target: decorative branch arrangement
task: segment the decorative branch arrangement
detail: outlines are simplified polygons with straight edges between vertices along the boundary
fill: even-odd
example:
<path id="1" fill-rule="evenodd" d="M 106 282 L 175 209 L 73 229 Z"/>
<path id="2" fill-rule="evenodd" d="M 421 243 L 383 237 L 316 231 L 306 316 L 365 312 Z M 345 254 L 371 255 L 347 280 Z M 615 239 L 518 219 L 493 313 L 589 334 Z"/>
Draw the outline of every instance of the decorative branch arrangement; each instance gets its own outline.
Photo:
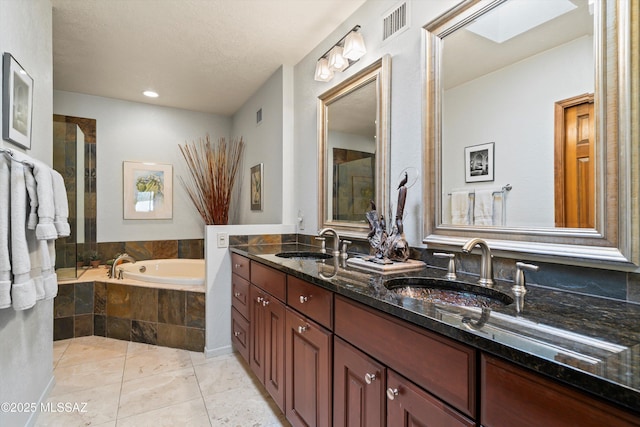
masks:
<path id="1" fill-rule="evenodd" d="M 233 189 L 244 149 L 244 143 L 241 137 L 228 143 L 223 137 L 216 142 L 212 143 L 207 133 L 206 138 L 190 144 L 179 145 L 180 150 L 187 164 L 190 174 L 190 179 L 186 180 L 180 177 L 180 181 L 187 192 L 194 205 L 207 225 L 227 225 Z"/>

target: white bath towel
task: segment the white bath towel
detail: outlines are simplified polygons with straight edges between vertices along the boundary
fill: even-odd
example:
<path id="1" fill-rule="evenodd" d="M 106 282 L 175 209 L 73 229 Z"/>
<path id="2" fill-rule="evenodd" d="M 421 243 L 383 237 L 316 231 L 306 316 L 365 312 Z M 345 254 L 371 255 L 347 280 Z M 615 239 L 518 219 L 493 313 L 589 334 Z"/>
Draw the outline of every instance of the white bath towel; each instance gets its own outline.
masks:
<path id="1" fill-rule="evenodd" d="M 63 177 L 58 171 L 51 169 L 54 204 L 54 225 L 57 231 L 59 237 L 66 237 L 70 235 L 70 227 L 68 221 L 69 211 L 67 194 Z"/>
<path id="2" fill-rule="evenodd" d="M 493 190 L 476 190 L 475 194 L 474 209 L 474 225 L 493 225 Z"/>
<path id="3" fill-rule="evenodd" d="M 11 259 L 13 278 L 13 284 L 11 288 L 11 295 L 12 305 L 15 310 L 24 310 L 33 307 L 36 302 L 36 292 L 35 285 L 31 277 L 31 268 L 29 248 L 26 235 L 27 201 L 27 194 L 23 164 L 16 161 L 11 161 L 11 197 L 10 201 Z"/>
<path id="4" fill-rule="evenodd" d="M 54 194 L 52 181 L 51 168 L 43 163 L 34 159 L 33 174 L 35 178 L 37 186 L 38 208 L 38 223 L 36 227 L 36 235 L 38 239 L 43 240 L 57 239 L 58 233 L 53 223 L 55 214 Z"/>
<path id="5" fill-rule="evenodd" d="M 11 270 L 10 247 L 10 242 L 9 238 L 10 234 L 10 164 L 11 160 L 4 155 L 0 155 L 0 309 L 6 308 L 11 306 L 11 298 L 10 294 L 11 286 Z"/>
<path id="6" fill-rule="evenodd" d="M 36 183 L 33 173 L 33 168 L 28 166 L 24 167 L 25 181 L 28 196 L 29 208 L 29 216 L 27 222 L 27 229 L 35 229 L 38 221 L 37 213 L 38 203 Z M 26 162 L 27 165 L 33 165 L 33 159 L 25 154 L 18 152 L 13 152 L 12 157 L 16 160 Z"/>
<path id="7" fill-rule="evenodd" d="M 44 299 L 52 299 L 57 295 L 58 287 L 57 275 L 55 271 L 55 263 L 56 259 L 55 248 L 55 243 L 52 239 L 47 241 L 39 241 L 41 246 L 40 251 L 42 258 L 42 276 L 44 291 Z"/>
<path id="8" fill-rule="evenodd" d="M 451 195 L 451 214 L 452 224 L 457 225 L 470 225 L 469 210 L 470 205 L 469 200 L 469 191 L 453 191 Z"/>

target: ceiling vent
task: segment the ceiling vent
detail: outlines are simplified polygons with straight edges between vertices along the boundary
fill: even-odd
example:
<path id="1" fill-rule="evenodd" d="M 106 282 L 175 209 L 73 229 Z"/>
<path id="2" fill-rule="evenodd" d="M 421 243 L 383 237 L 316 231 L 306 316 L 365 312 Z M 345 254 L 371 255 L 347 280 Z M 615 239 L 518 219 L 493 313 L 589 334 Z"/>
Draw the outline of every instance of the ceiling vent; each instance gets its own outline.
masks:
<path id="1" fill-rule="evenodd" d="M 406 1 L 400 3 L 391 9 L 385 14 L 383 16 L 383 42 L 402 32 L 408 28 L 409 6 L 408 2 Z"/>

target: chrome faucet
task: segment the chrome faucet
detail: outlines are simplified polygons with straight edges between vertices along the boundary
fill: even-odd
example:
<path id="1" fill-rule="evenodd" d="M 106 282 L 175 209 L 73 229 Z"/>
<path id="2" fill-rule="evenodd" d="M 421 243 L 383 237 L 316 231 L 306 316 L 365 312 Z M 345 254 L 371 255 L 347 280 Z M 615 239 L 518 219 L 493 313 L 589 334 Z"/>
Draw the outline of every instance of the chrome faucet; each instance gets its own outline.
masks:
<path id="1" fill-rule="evenodd" d="M 484 240 L 477 238 L 473 238 L 465 243 L 462 247 L 462 252 L 469 255 L 475 246 L 479 246 L 482 251 L 480 278 L 478 282 L 479 285 L 488 287 L 492 287 L 494 282 L 493 280 L 492 263 L 492 257 L 490 249 L 488 245 Z"/>
<path id="2" fill-rule="evenodd" d="M 526 285 L 524 270 L 537 272 L 539 269 L 538 265 L 529 264 L 522 262 L 516 262 L 516 273 L 514 277 L 514 285 L 511 289 L 515 297 L 516 303 L 516 310 L 518 313 L 522 312 L 524 305 L 524 297 L 527 292 Z"/>
<path id="3" fill-rule="evenodd" d="M 132 263 L 136 263 L 136 259 L 125 253 L 120 255 L 114 260 L 109 277 L 113 278 L 122 279 L 122 272 L 121 270 L 116 278 L 116 268 L 118 264 L 122 261 L 128 261 Z"/>
<path id="4" fill-rule="evenodd" d="M 340 243 L 340 239 L 338 234 L 334 229 L 330 228 L 327 227 L 320 230 L 319 229 L 318 235 L 319 237 L 323 237 L 327 234 L 333 234 L 333 248 L 332 255 L 336 257 L 340 255 L 340 251 L 339 247 Z"/>

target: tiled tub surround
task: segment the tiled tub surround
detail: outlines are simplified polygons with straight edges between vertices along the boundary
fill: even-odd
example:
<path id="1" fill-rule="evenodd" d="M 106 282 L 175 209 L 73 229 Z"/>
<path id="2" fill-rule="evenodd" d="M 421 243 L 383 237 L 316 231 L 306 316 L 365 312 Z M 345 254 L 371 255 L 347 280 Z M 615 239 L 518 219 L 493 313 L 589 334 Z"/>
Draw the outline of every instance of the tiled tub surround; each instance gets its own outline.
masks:
<path id="1" fill-rule="evenodd" d="M 81 278 L 83 282 L 74 282 L 60 283 L 58 294 L 54 302 L 54 340 L 93 335 L 196 351 L 204 351 L 205 329 L 205 297 L 204 288 L 199 287 L 153 284 L 131 280 L 121 280 L 107 279 L 107 268 L 89 269 Z"/>
<path id="2" fill-rule="evenodd" d="M 276 252 L 309 249 L 308 245 L 291 244 L 233 246 L 232 251 L 339 294 L 417 325 L 444 335 L 476 348 L 483 352 L 497 356 L 582 390 L 640 414 L 640 305 L 631 303 L 542 287 L 529 284 L 523 313 L 516 313 L 515 304 L 493 310 L 486 325 L 508 330 L 516 340 L 503 336 L 493 336 L 467 327 L 460 321 L 463 315 L 477 320 L 480 312 L 469 308 L 417 303 L 413 301 L 399 299 L 384 287 L 383 281 L 403 274 L 383 276 L 365 273 L 347 267 L 339 266 L 335 277 L 327 279 L 334 269 L 333 263 L 299 259 L 295 260 L 276 257 Z M 447 269 L 431 267 L 423 271 L 404 274 L 443 277 Z M 532 337 L 543 344 L 557 346 L 568 351 L 548 353 L 549 347 L 534 346 Z M 511 282 L 499 280 L 495 287 L 510 294 Z M 543 325 L 553 328 L 542 332 L 527 330 L 531 325 Z M 478 276 L 459 274 L 462 281 L 476 282 Z M 596 361 L 592 365 L 584 360 Z"/>

